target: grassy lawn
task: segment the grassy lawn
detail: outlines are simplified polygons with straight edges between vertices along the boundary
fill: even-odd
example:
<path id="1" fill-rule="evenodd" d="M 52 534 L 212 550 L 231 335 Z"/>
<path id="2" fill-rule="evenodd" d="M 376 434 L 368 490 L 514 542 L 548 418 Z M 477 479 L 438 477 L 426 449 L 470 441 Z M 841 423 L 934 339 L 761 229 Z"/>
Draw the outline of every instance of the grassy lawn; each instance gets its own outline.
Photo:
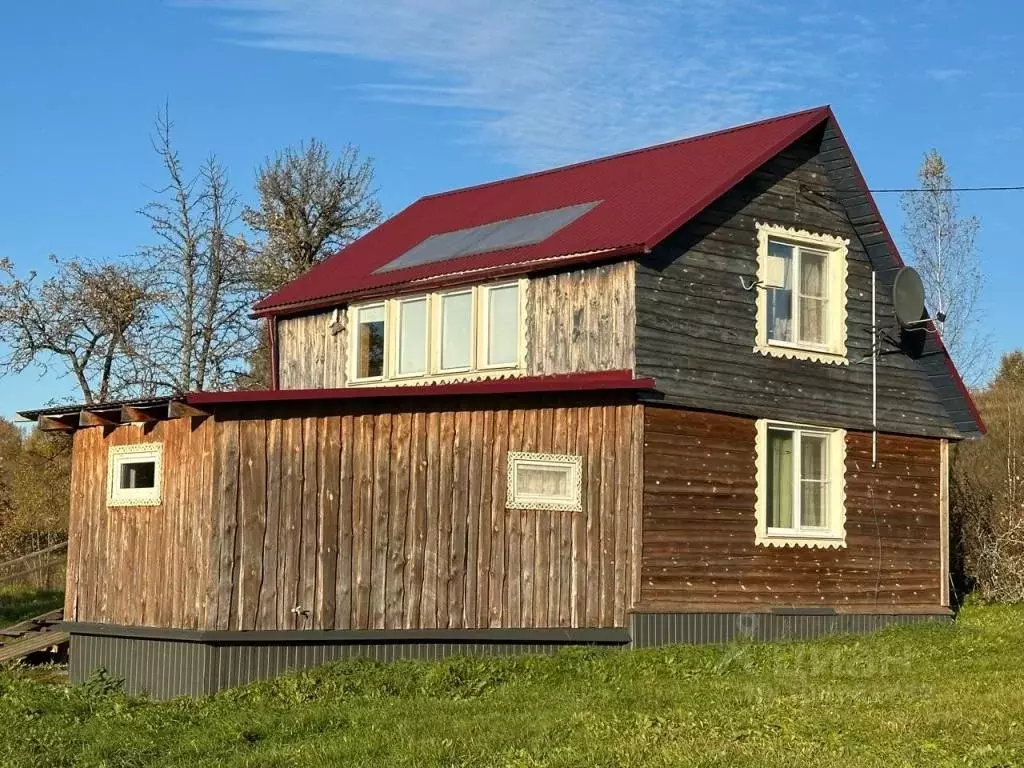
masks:
<path id="1" fill-rule="evenodd" d="M 0 766 L 23 766 L 553 766 L 1010 766 L 1024 763 L 1024 607 L 969 606 L 955 626 L 901 627 L 868 637 L 773 645 L 741 644 L 717 648 L 676 647 L 632 652 L 565 651 L 555 656 L 514 659 L 459 659 L 444 663 L 400 663 L 388 666 L 349 662 L 235 690 L 202 700 L 158 703 L 122 696 L 101 679 L 73 688 L 49 682 L 37 672 L 0 669 Z"/>
<path id="2" fill-rule="evenodd" d="M 0 586 L 0 628 L 6 627 L 24 620 L 61 607 L 64 602 L 64 592 L 60 590 L 49 590 L 25 587 L 8 587 Z"/>

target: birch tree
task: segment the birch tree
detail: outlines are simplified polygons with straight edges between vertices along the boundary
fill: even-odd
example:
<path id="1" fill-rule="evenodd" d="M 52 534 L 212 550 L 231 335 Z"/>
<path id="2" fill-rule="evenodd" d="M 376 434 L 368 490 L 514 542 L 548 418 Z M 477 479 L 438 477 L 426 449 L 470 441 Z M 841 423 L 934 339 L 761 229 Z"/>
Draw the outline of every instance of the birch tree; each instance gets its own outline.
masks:
<path id="1" fill-rule="evenodd" d="M 959 195 L 953 191 L 953 182 L 944 159 L 935 149 L 927 152 L 917 175 L 920 190 L 903 193 L 901 203 L 905 216 L 903 229 L 912 263 L 920 273 L 925 289 L 928 306 L 945 343 L 966 382 L 976 385 L 986 371 L 990 354 L 990 340 L 983 330 L 979 314 L 983 280 L 976 240 L 980 224 L 976 217 L 961 215 Z"/>

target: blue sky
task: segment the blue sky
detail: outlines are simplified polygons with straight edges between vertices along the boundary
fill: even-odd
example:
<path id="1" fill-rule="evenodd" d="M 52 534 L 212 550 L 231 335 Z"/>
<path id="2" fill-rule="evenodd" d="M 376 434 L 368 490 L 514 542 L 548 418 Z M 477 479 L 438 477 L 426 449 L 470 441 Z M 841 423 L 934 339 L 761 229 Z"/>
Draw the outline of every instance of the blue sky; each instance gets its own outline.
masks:
<path id="1" fill-rule="evenodd" d="M 392 0 L 386 4 L 332 0 L 233 0 L 156 2 L 111 1 L 100 3 L 6 3 L 0 19 L 0 253 L 25 268 L 47 269 L 47 254 L 100 258 L 128 254 L 149 241 L 145 223 L 136 212 L 162 180 L 149 141 L 153 117 L 166 100 L 176 123 L 178 148 L 190 164 L 216 151 L 246 199 L 251 199 L 253 171 L 267 154 L 315 135 L 337 148 L 350 142 L 376 159 L 377 183 L 385 210 L 392 213 L 423 194 L 643 145 L 823 103 L 832 104 L 872 187 L 909 186 L 924 151 L 935 146 L 946 156 L 958 185 L 1024 184 L 1024 81 L 1021 76 L 1024 9 L 1015 3 L 899 2 L 762 2 L 751 0 L 632 0 L 473 2 L 466 0 Z M 984 307 L 999 352 L 1024 345 L 1017 314 L 1018 222 L 1024 210 L 1024 193 L 966 195 L 964 209 L 982 218 L 980 245 L 987 280 Z M 0 415 L 75 393 L 72 381 L 34 371 L 0 380 Z M 899 236 L 900 214 L 895 194 L 878 197 L 891 229 Z"/>

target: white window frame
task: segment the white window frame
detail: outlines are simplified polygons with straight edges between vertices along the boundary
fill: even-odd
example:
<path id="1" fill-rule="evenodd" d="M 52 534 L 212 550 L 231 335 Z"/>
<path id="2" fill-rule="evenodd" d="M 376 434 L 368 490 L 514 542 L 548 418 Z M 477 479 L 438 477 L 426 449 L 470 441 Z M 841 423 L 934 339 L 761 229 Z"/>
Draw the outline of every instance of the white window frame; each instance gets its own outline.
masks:
<path id="1" fill-rule="evenodd" d="M 557 511 L 582 511 L 582 455 L 559 455 L 510 451 L 507 455 L 506 507 L 510 509 L 523 509 Z M 518 469 L 525 466 L 538 466 L 547 469 L 565 469 L 569 474 L 568 486 L 570 494 L 566 497 L 527 495 L 518 492 Z"/>
<path id="2" fill-rule="evenodd" d="M 477 347 L 477 369 L 482 370 L 502 370 L 515 369 L 524 367 L 523 353 L 525 346 L 522 337 L 524 325 L 525 309 L 525 297 L 526 291 L 522 281 L 512 281 L 483 286 L 479 287 Z M 489 324 L 490 315 L 489 310 L 489 298 L 492 291 L 511 287 L 517 287 L 517 352 L 516 359 L 511 363 L 488 364 L 489 340 L 490 333 Z"/>
<path id="3" fill-rule="evenodd" d="M 758 419 L 756 423 L 756 465 L 757 487 L 755 518 L 755 544 L 765 546 L 796 546 L 830 548 L 842 548 L 846 546 L 846 491 L 846 430 L 819 426 Z M 823 436 L 827 439 L 827 461 L 828 493 L 826 499 L 827 527 L 817 527 L 774 528 L 768 526 L 768 432 L 774 429 L 794 432 L 793 481 L 794 521 L 799 519 L 802 485 L 800 478 L 801 435 L 805 433 Z"/>
<path id="4" fill-rule="evenodd" d="M 478 325 L 478 291 L 472 287 L 437 292 L 431 296 L 435 308 L 433 313 L 429 315 L 432 319 L 432 326 L 429 334 L 435 354 L 432 359 L 432 373 L 441 376 L 472 372 L 476 367 L 476 348 L 475 337 Z M 466 294 L 470 295 L 470 323 L 468 344 L 469 356 L 469 365 L 449 368 L 442 368 L 442 361 L 443 306 L 445 298 Z"/>
<path id="5" fill-rule="evenodd" d="M 108 451 L 107 500 L 107 507 L 138 506 L 157 506 L 161 504 L 162 470 L 162 453 L 163 447 L 161 443 L 139 443 L 139 444 L 111 446 Z M 120 487 L 121 469 L 124 464 L 145 462 L 153 461 L 155 465 L 154 470 L 154 488 L 129 489 Z"/>
<path id="6" fill-rule="evenodd" d="M 523 374 L 526 369 L 526 319 L 528 278 L 520 278 L 491 284 L 465 286 L 428 293 L 414 294 L 350 305 L 346 310 L 348 386 L 379 385 L 404 385 L 474 379 Z M 487 302 L 491 290 L 513 286 L 518 288 L 518 327 L 515 331 L 517 351 L 516 359 L 513 363 L 487 365 L 488 345 L 488 321 Z M 469 344 L 470 366 L 441 369 L 441 341 L 443 297 L 461 294 L 471 296 L 471 322 Z M 402 304 L 423 299 L 427 300 L 426 356 L 428 369 L 419 373 L 398 373 L 398 358 L 400 347 L 400 311 Z M 360 314 L 366 310 L 384 307 L 384 362 L 382 375 L 375 377 L 358 377 Z"/>
<path id="7" fill-rule="evenodd" d="M 396 379 L 421 378 L 428 375 L 431 364 L 430 351 L 431 353 L 430 334 L 432 303 L 429 296 L 418 295 L 400 298 L 390 303 L 393 316 L 389 322 L 387 310 L 385 314 L 385 337 L 389 331 L 386 325 L 390 325 L 392 329 L 390 343 L 391 347 L 394 351 L 394 364 L 391 377 Z M 425 314 L 426 322 L 423 329 L 424 339 L 424 356 L 425 368 L 418 372 L 399 373 L 399 364 L 401 352 L 401 311 L 404 304 L 416 302 L 425 300 L 426 306 Z M 387 348 L 388 344 L 386 341 L 385 356 L 385 366 L 384 373 L 387 374 Z"/>
<path id="8" fill-rule="evenodd" d="M 394 325 L 391 320 L 388 302 L 380 301 L 375 301 L 350 307 L 351 317 L 349 343 L 349 380 L 353 383 L 377 383 L 382 381 L 388 376 L 388 359 L 393 346 L 389 338 L 390 326 Z M 360 377 L 358 373 L 359 347 L 358 349 L 359 339 L 360 314 L 365 311 L 382 307 L 384 311 L 384 360 L 382 368 L 382 375 L 371 377 Z"/>
<path id="9" fill-rule="evenodd" d="M 754 351 L 766 355 L 836 364 L 847 364 L 847 287 L 849 240 L 831 235 L 810 232 L 806 230 L 757 222 L 757 313 Z M 827 344 L 819 344 L 796 341 L 790 342 L 768 339 L 768 241 L 778 241 L 797 248 L 797 258 L 793 266 L 794 279 L 792 292 L 794 339 L 799 338 L 800 283 L 799 249 L 803 248 L 826 253 L 826 283 L 827 290 L 825 328 Z"/>

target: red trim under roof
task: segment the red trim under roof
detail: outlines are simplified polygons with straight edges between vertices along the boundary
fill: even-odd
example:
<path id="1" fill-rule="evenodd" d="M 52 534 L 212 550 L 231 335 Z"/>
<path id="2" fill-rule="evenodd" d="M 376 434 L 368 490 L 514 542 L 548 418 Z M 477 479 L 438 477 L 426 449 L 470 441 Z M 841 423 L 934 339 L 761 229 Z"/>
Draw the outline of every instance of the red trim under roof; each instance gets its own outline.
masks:
<path id="1" fill-rule="evenodd" d="M 295 313 L 364 297 L 403 292 L 418 287 L 453 285 L 512 273 L 525 274 L 556 266 L 648 251 L 764 163 L 832 116 L 829 107 L 819 107 L 724 130 L 536 173 L 421 198 L 339 252 L 255 305 L 256 316 Z M 593 209 L 540 242 L 386 271 L 378 271 L 428 237 L 577 204 L 597 201 Z"/>
<path id="2" fill-rule="evenodd" d="M 384 398 L 523 394 L 536 393 L 610 391 L 632 391 L 653 390 L 656 382 L 651 378 L 636 378 L 629 369 L 588 373 L 510 378 L 415 386 L 351 387 L 346 388 L 209 392 L 190 393 L 184 397 L 186 403 L 197 407 L 234 404 L 307 401 L 379 399 Z"/>

